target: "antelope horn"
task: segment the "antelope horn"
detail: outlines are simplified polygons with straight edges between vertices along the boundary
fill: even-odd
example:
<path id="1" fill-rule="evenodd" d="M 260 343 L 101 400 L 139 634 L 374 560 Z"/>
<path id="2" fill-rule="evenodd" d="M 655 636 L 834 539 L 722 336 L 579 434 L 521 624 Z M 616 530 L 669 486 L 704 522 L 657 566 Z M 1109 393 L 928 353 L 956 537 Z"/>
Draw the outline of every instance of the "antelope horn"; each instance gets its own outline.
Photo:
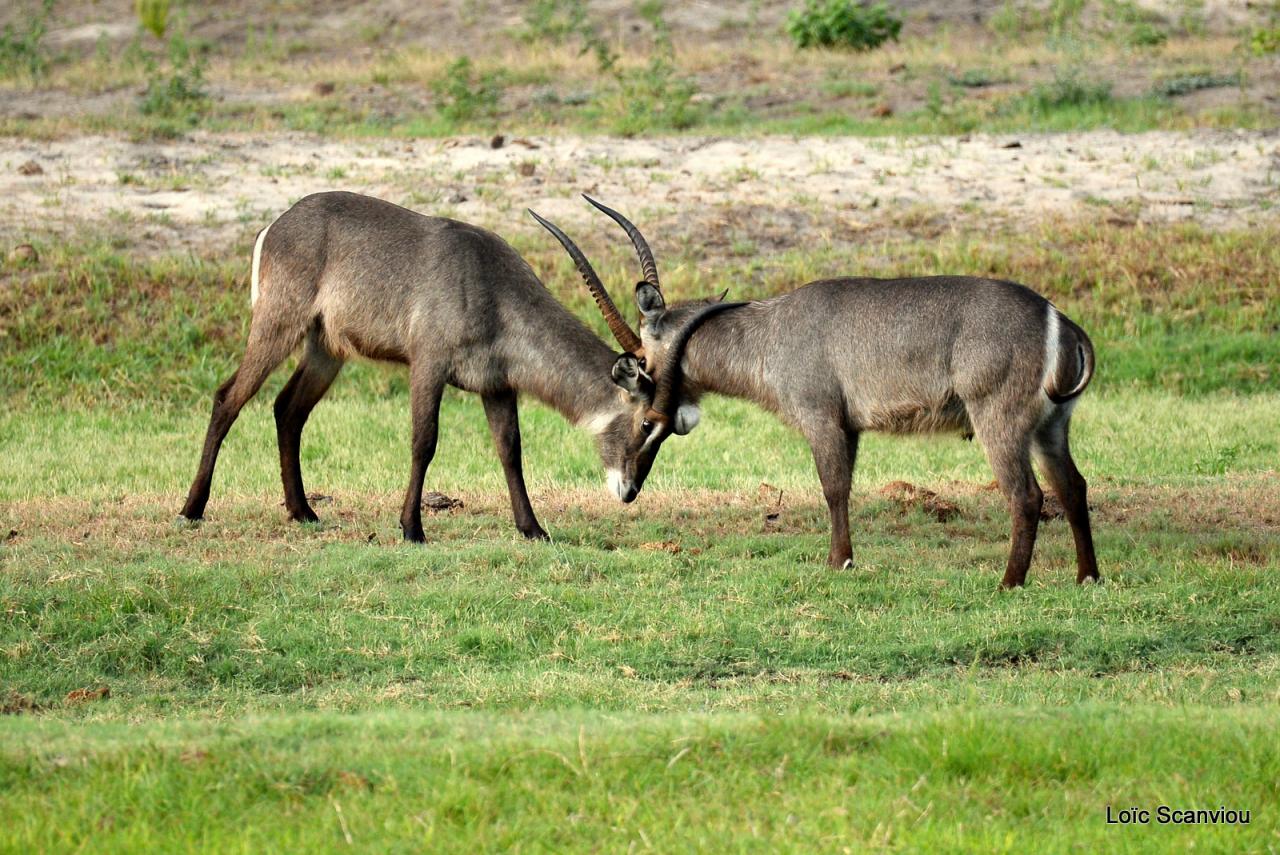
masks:
<path id="1" fill-rule="evenodd" d="M 683 379 L 683 372 L 680 367 L 688 342 L 703 323 L 711 317 L 724 311 L 749 305 L 745 302 L 723 303 L 708 304 L 697 310 L 689 320 L 681 329 L 667 351 L 653 401 L 650 410 L 669 422 L 673 421 Z"/>
<path id="2" fill-rule="evenodd" d="M 583 253 L 565 233 L 552 223 L 546 220 L 530 209 L 527 209 L 529 214 L 558 240 L 570 256 L 601 312 L 609 328 L 622 348 L 638 356 L 643 356 L 643 347 L 639 337 L 626 322 L 611 299 L 600 279 Z"/>
<path id="3" fill-rule="evenodd" d="M 640 260 L 645 281 L 656 289 L 661 291 L 656 265 L 656 261 L 648 244 L 636 226 L 620 213 L 583 194 L 584 199 L 611 218 L 622 227 L 632 242 L 635 248 Z"/>

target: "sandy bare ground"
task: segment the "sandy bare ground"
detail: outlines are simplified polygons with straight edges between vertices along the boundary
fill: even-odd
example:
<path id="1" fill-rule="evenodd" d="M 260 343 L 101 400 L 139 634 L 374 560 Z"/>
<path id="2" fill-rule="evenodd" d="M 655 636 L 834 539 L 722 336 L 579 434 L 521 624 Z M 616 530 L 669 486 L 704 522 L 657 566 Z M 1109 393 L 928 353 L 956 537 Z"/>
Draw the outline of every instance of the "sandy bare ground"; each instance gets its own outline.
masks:
<path id="1" fill-rule="evenodd" d="M 585 191 L 624 208 L 642 223 L 666 223 L 694 229 L 703 218 L 731 216 L 750 237 L 755 222 L 769 244 L 808 240 L 816 228 L 824 241 L 855 240 L 859 233 L 922 211 L 959 225 L 1026 222 L 1046 216 L 1111 210 L 1137 221 L 1193 220 L 1213 229 L 1273 224 L 1280 218 L 1280 134 L 1232 130 L 1128 135 L 1106 132 L 950 139 L 760 138 L 668 138 L 637 140 L 559 137 L 509 140 L 496 150 L 489 139 L 328 141 L 304 135 L 196 135 L 173 142 L 136 142 L 114 137 L 82 137 L 52 142 L 0 139 L 0 229 L 9 245 L 29 236 L 72 233 L 89 225 L 141 235 L 152 250 L 179 250 L 244 239 L 305 194 L 328 189 L 348 189 L 377 195 L 428 213 L 441 213 L 488 225 L 501 233 L 536 229 L 522 211 L 527 205 L 570 226 L 600 223 L 576 195 Z"/>

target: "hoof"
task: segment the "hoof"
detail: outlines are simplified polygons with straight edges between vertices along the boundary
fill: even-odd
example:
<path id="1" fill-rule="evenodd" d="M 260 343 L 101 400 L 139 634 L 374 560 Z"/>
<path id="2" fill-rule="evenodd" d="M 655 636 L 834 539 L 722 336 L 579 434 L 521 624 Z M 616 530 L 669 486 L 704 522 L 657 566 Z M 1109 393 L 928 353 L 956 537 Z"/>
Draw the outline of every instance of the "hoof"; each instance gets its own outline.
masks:
<path id="1" fill-rule="evenodd" d="M 519 533 L 527 540 L 536 541 L 543 541 L 550 542 L 551 539 L 548 533 L 540 528 L 528 531 L 523 530 Z"/>
<path id="2" fill-rule="evenodd" d="M 174 520 L 174 528 L 181 530 L 194 530 L 199 528 L 203 522 L 202 517 L 189 517 L 179 514 Z"/>

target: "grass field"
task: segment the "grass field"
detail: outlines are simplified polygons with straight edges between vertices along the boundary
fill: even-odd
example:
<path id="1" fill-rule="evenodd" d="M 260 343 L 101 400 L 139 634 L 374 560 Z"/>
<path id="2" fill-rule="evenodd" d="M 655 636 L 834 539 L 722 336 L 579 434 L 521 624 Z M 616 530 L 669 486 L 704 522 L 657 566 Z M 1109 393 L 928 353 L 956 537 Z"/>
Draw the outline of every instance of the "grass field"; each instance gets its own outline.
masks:
<path id="1" fill-rule="evenodd" d="M 1280 852 L 1280 221 L 1276 214 L 1280 7 L 1266 4 L 1092 0 L 905 4 L 902 41 L 862 52 L 794 49 L 782 29 L 791 3 L 474 2 L 179 3 L 163 38 L 142 30 L 126 0 L 23 0 L 0 9 L 0 661 L 0 852 L 597 851 Z M 952 437 L 863 439 L 851 511 L 855 567 L 827 570 L 828 516 L 806 443 L 772 417 L 740 401 L 707 400 L 699 430 L 667 443 L 637 503 L 613 499 L 589 437 L 534 400 L 520 402 L 526 478 L 549 544 L 519 538 L 479 400 L 451 391 L 426 486 L 463 502 L 426 518 L 427 546 L 403 545 L 397 517 L 408 468 L 409 403 L 403 370 L 352 363 L 307 426 L 301 462 L 320 524 L 290 524 L 283 509 L 271 403 L 289 372 L 277 371 L 229 434 L 203 524 L 178 523 L 216 385 L 235 368 L 248 326 L 248 261 L 255 233 L 300 193 L 331 187 L 378 193 L 422 211 L 476 220 L 505 236 L 568 307 L 604 336 L 606 329 L 561 250 L 522 214 L 528 204 L 559 217 L 583 190 L 618 202 L 654 240 L 668 297 L 765 298 L 822 276 L 964 273 L 1016 279 L 1041 291 L 1092 334 L 1099 370 L 1073 417 L 1072 449 L 1088 481 L 1102 585 L 1078 586 L 1067 523 L 1044 521 L 1026 589 L 1000 592 L 1010 521 L 979 446 Z M 619 297 L 637 270 L 621 234 L 570 213 L 567 225 Z M 1114 825 L 1109 810 L 1248 810 L 1249 824 Z M 885 488 L 898 480 L 936 492 L 947 513 Z M 832 135 L 885 138 L 814 151 Z M 941 135 L 939 147 L 915 148 L 913 135 Z"/>
<path id="2" fill-rule="evenodd" d="M 1277 709 L 1280 699 L 1280 497 L 1272 236 L 1152 229 L 1116 238 L 1082 223 L 1054 229 L 1072 252 L 1014 232 L 974 256 L 978 235 L 950 236 L 927 253 L 1020 267 L 1094 332 L 1103 368 L 1075 418 L 1074 448 L 1089 479 L 1104 585 L 1077 587 L 1065 523 L 1045 522 L 1027 590 L 998 592 L 1009 522 L 978 446 L 955 439 L 867 438 L 856 478 L 853 523 L 857 568 L 837 574 L 825 569 L 826 514 L 805 444 L 772 418 L 740 402 L 713 401 L 694 435 L 668 445 L 639 502 L 626 508 L 607 495 L 590 439 L 535 402 L 522 405 L 527 462 L 535 505 L 555 541 L 530 545 L 515 534 L 479 402 L 459 393 L 445 401 L 442 441 L 427 486 L 464 500 L 464 508 L 428 518 L 429 547 L 402 546 L 396 520 L 407 455 L 407 399 L 401 372 L 354 364 L 309 425 L 302 462 L 323 523 L 308 528 L 287 523 L 280 502 L 270 405 L 284 371 L 242 415 L 223 453 L 207 522 L 197 528 L 175 524 L 214 384 L 234 365 L 245 320 L 242 264 L 228 257 L 135 259 L 105 241 L 53 247 L 43 267 L 15 275 L 38 300 L 6 303 L 5 394 L 12 405 L 0 418 L 0 561 L 0 701 L 17 716 L 0 721 L 0 802 L 3 848 L 246 851 L 342 848 L 758 850 L 1180 848 L 1261 852 L 1277 848 Z M 1158 806 L 1251 809 L 1249 826 L 1107 826 L 1106 807 Z M 895 479 L 931 488 L 958 510 L 945 521 L 879 493 Z M 781 258 L 754 281 L 761 294 L 783 287 L 797 265 L 856 264 L 841 257 Z M 555 291 L 586 314 L 567 268 L 533 251 Z M 1160 289 L 1141 287 L 1158 246 L 1182 273 Z M 926 245 L 905 242 L 870 264 L 927 264 Z M 1072 271 L 1089 255 L 1110 259 L 1111 275 L 1080 283 Z M 676 278 L 669 288 L 690 294 L 717 282 Z M 1229 292 L 1235 271 L 1267 285 Z"/>

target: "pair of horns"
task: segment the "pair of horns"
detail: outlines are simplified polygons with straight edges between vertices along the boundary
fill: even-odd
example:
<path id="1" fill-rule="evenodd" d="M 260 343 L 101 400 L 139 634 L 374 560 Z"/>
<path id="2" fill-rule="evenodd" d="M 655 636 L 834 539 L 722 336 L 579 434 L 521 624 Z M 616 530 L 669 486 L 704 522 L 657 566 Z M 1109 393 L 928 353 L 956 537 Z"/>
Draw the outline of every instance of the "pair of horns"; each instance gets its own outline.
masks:
<path id="1" fill-rule="evenodd" d="M 572 240 L 559 228 L 530 209 L 529 214 L 559 241 L 571 257 L 615 338 L 625 351 L 643 356 L 644 352 L 640 337 L 628 324 L 610 297 L 605 287 L 585 256 Z M 584 194 L 583 198 L 619 224 L 633 243 L 641 264 L 644 281 L 661 292 L 655 259 L 647 242 L 637 227 L 621 214 Z"/>

